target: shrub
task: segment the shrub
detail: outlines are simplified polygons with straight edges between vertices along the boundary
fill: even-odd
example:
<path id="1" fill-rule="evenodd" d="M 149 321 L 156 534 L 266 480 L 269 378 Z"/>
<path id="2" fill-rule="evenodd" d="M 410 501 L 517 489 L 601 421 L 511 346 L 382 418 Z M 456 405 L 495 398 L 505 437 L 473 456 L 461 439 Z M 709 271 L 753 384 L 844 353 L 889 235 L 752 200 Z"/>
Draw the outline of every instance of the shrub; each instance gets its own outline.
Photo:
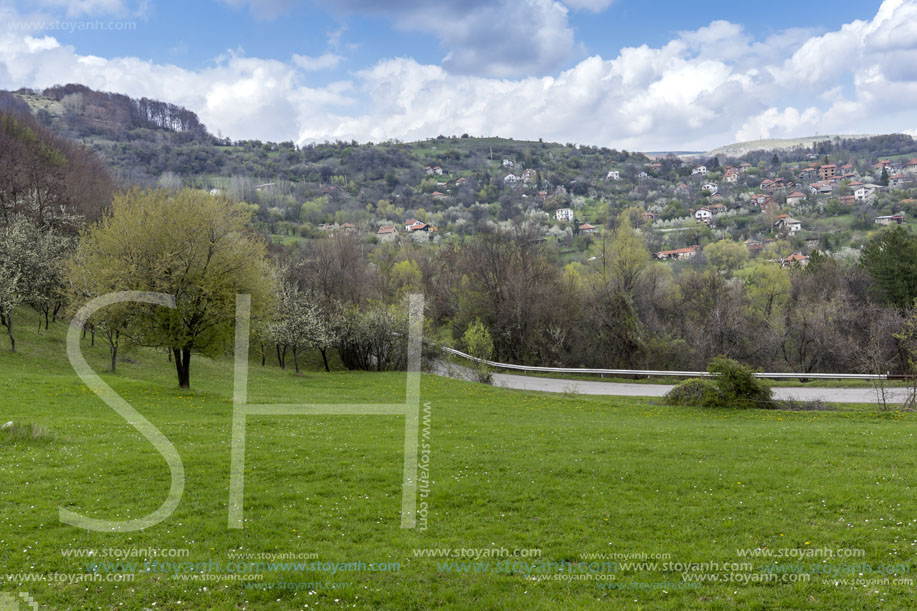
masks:
<path id="1" fill-rule="evenodd" d="M 722 399 L 719 390 L 711 380 L 705 379 L 693 378 L 681 382 L 665 395 L 666 402 L 671 405 L 680 405 L 710 407 L 718 407 L 722 406 Z"/>
<path id="2" fill-rule="evenodd" d="M 494 348 L 492 338 L 488 330 L 480 320 L 475 320 L 466 330 L 462 338 L 462 344 L 466 351 L 472 356 L 478 359 L 485 360 L 489 360 L 492 356 Z M 481 362 L 474 362 L 473 367 L 477 381 L 488 384 L 492 382 L 492 373 L 487 365 Z"/>
<path id="3" fill-rule="evenodd" d="M 752 369 L 722 355 L 712 360 L 707 369 L 714 377 L 706 379 L 689 379 L 679 384 L 664 397 L 669 405 L 686 405 L 704 407 L 727 407 L 744 409 L 753 408 L 775 408 L 770 387 L 759 379 L 754 377 Z"/>
<path id="4" fill-rule="evenodd" d="M 754 370 L 724 356 L 718 356 L 712 360 L 708 366 L 708 372 L 714 375 L 713 380 L 721 395 L 726 407 L 747 408 L 773 408 L 773 402 L 771 389 L 767 384 L 753 375 Z"/>

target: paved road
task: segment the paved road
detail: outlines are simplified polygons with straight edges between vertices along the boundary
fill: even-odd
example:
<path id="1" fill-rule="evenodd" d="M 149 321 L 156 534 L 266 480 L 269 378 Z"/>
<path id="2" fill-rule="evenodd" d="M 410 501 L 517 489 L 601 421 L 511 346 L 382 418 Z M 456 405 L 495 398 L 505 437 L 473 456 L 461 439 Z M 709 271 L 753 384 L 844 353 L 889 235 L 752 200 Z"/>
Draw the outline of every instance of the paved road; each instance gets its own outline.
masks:
<path id="1" fill-rule="evenodd" d="M 574 380 L 496 373 L 492 376 L 494 385 L 514 389 L 561 393 L 566 392 L 594 395 L 660 397 L 672 389 L 673 385 L 624 383 Z M 775 398 L 808 401 L 818 400 L 839 403 L 876 403 L 876 392 L 871 388 L 778 387 L 773 389 Z M 470 369 L 454 365 L 440 364 L 436 369 L 437 374 L 470 379 Z M 888 403 L 903 403 L 907 395 L 907 388 L 886 388 Z"/>

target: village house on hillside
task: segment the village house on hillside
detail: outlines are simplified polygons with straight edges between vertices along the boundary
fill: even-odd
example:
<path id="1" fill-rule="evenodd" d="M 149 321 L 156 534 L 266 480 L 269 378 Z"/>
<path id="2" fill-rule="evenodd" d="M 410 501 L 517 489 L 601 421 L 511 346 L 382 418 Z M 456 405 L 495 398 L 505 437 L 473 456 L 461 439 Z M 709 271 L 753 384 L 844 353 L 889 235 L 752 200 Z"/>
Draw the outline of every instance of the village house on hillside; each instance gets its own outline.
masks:
<path id="1" fill-rule="evenodd" d="M 572 222 L 574 219 L 574 211 L 569 208 L 561 208 L 555 211 L 555 219 L 559 221 L 568 222 Z"/>
<path id="2" fill-rule="evenodd" d="M 398 235 L 398 231 L 396 226 L 392 225 L 383 225 L 377 232 L 377 236 L 380 241 L 392 241 L 396 239 Z"/>
<path id="3" fill-rule="evenodd" d="M 690 246 L 691 247 L 660 251 L 655 253 L 655 258 L 661 260 L 671 260 L 688 259 L 694 257 L 699 252 L 700 248 L 698 245 Z"/>

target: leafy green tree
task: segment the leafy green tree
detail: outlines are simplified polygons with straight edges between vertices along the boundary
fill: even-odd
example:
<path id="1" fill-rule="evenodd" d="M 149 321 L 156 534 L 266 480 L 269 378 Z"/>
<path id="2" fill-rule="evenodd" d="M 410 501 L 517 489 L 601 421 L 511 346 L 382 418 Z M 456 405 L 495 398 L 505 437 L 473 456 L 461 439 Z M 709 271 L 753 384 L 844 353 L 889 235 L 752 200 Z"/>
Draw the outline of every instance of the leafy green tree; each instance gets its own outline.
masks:
<path id="1" fill-rule="evenodd" d="M 619 215 L 618 224 L 614 231 L 608 261 L 612 280 L 618 288 L 627 294 L 631 294 L 635 288 L 640 278 L 650 263 L 651 258 L 642 235 L 633 228 L 629 213 L 626 210 Z"/>
<path id="2" fill-rule="evenodd" d="M 864 248 L 861 258 L 861 262 L 868 272 L 883 300 L 887 303 L 903 311 L 911 306 L 917 296 L 917 238 L 909 230 L 902 226 L 896 226 L 883 232 L 871 240 Z"/>
<path id="3" fill-rule="evenodd" d="M 190 387 L 190 363 L 192 352 L 215 354 L 233 336 L 236 294 L 249 294 L 252 298 L 252 316 L 258 318 L 271 311 L 274 297 L 274 275 L 267 260 L 263 242 L 254 236 L 249 225 L 250 213 L 225 199 L 189 189 L 174 192 L 135 189 L 115 196 L 110 212 L 83 234 L 75 260 L 84 271 L 72 274 L 72 280 L 80 292 L 91 295 L 130 290 L 161 292 L 175 297 L 175 309 L 137 305 L 133 310 L 142 314 L 131 317 L 130 334 L 145 345 L 166 347 L 174 354 L 179 387 Z"/>
<path id="4" fill-rule="evenodd" d="M 742 266 L 748 258 L 748 250 L 746 246 L 728 239 L 723 239 L 716 242 L 711 243 L 704 247 L 703 252 L 706 258 L 708 266 L 720 272 L 730 275 Z"/>
<path id="5" fill-rule="evenodd" d="M 878 183 L 882 186 L 888 186 L 889 182 L 889 175 L 887 167 L 883 166 L 881 175 Z"/>
<path id="6" fill-rule="evenodd" d="M 486 326 L 477 318 L 465 331 L 462 337 L 462 344 L 465 350 L 473 357 L 483 360 L 488 360 L 492 357 L 494 349 L 492 338 Z M 484 363 L 480 362 L 476 362 L 474 367 L 478 381 L 485 382 L 490 382 L 492 376 L 489 367 Z"/>

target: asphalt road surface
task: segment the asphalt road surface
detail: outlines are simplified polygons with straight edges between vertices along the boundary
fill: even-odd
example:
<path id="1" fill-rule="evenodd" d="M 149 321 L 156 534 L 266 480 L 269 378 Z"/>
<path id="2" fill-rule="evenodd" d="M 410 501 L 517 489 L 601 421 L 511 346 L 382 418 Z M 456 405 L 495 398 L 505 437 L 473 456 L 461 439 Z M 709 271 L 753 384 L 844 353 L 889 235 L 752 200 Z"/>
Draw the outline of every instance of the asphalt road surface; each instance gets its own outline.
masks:
<path id="1" fill-rule="evenodd" d="M 659 397 L 665 395 L 674 386 L 661 384 L 646 384 L 588 381 L 538 377 L 499 373 L 494 373 L 493 384 L 500 387 L 522 390 L 562 393 L 569 392 L 592 395 Z M 818 400 L 835 403 L 874 403 L 878 400 L 873 387 L 844 388 L 807 387 L 794 388 L 778 387 L 773 388 L 775 398 L 781 400 L 794 399 L 802 401 L 813 401 Z M 440 363 L 436 368 L 436 374 L 466 379 L 470 379 L 470 370 L 464 367 Z M 902 404 L 907 396 L 907 388 L 886 388 L 886 396 L 889 403 Z"/>

